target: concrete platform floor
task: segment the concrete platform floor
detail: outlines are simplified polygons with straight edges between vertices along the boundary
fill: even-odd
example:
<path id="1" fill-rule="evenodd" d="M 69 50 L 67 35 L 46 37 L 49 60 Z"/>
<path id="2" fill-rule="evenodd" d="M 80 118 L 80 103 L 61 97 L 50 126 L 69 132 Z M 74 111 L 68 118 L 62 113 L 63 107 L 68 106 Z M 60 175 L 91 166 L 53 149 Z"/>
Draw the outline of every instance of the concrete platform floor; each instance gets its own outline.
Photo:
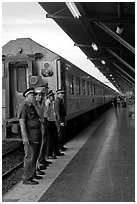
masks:
<path id="1" fill-rule="evenodd" d="M 127 108 L 120 107 L 116 111 L 113 107 L 107 111 L 93 123 L 84 130 L 71 141 L 66 144 L 68 148 L 64 157 L 58 157 L 58 159 L 53 161 L 52 165 L 45 171 L 46 175 L 39 182 L 39 186 L 27 186 L 22 184 L 22 182 L 16 185 L 8 194 L 3 197 L 3 202 L 134 202 L 135 200 L 135 120 L 129 117 Z"/>

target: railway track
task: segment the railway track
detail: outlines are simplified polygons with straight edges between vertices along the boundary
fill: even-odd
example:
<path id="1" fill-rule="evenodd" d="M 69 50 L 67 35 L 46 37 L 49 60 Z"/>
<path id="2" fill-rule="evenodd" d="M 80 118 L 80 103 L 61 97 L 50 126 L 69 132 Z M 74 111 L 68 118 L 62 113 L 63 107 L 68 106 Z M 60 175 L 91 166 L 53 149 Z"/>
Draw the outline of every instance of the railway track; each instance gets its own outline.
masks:
<path id="1" fill-rule="evenodd" d="M 18 170 L 18 169 L 23 167 L 23 161 L 21 162 L 9 170 L 2 174 L 2 179 L 4 179 L 9 176 L 16 170 Z"/>
<path id="2" fill-rule="evenodd" d="M 18 166 L 18 164 L 22 162 L 24 157 L 24 152 L 23 145 L 21 145 L 13 149 L 9 150 L 8 151 L 3 153 L 2 156 L 2 172 L 4 175 L 6 171 L 7 172 L 9 171 L 10 173 L 10 169 L 14 169 L 14 167 Z"/>
<path id="3" fill-rule="evenodd" d="M 13 153 L 18 150 L 23 148 L 23 144 L 20 145 L 13 149 L 5 151 L 6 152 L 2 153 L 2 159 L 3 159 L 7 156 Z"/>
<path id="4" fill-rule="evenodd" d="M 19 145 L 17 145 L 15 149 L 14 147 L 13 149 L 14 145 L 9 149 L 10 148 L 5 148 L 6 151 L 3 152 L 2 157 L 2 194 L 3 194 L 7 193 L 10 189 L 22 179 L 23 167 L 22 169 L 23 165 L 24 153 L 23 144 Z"/>
<path id="5" fill-rule="evenodd" d="M 22 141 L 21 142 L 15 141 L 2 141 L 2 154 L 3 156 L 6 152 L 11 151 L 21 146 L 22 144 L 23 146 Z"/>

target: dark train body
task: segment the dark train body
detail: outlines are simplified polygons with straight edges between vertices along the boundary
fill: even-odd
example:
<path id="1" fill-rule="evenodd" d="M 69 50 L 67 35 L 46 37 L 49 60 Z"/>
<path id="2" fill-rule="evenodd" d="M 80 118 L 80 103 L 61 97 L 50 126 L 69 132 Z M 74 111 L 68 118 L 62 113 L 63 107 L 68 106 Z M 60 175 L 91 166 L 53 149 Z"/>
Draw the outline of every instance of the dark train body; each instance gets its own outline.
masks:
<path id="1" fill-rule="evenodd" d="M 21 138 L 18 133 L 20 133 L 19 122 L 17 118 L 17 111 L 20 103 L 24 100 L 22 94 L 26 88 L 30 87 L 47 86 L 55 92 L 56 90 L 61 88 L 66 90 L 65 95 L 65 102 L 67 113 L 67 127 L 69 130 L 75 130 L 80 127 L 87 122 L 91 120 L 92 117 L 96 116 L 108 106 L 112 102 L 115 92 L 110 88 L 94 78 L 57 54 L 40 45 L 32 40 L 28 38 L 22 38 L 11 41 L 2 47 L 2 58 L 3 76 L 2 80 L 3 96 L 2 112 L 3 116 L 3 139 L 15 139 Z"/>

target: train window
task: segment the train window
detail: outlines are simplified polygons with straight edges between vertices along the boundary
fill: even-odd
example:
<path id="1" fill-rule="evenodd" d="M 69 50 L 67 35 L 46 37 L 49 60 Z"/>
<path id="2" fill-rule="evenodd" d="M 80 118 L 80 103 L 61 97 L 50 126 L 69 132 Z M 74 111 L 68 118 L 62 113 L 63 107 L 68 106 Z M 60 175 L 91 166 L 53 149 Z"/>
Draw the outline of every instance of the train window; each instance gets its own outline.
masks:
<path id="1" fill-rule="evenodd" d="M 61 88 L 64 90 L 66 90 L 66 79 L 65 70 L 63 69 L 63 65 L 61 63 Z M 58 83 L 59 83 L 59 82 L 58 81 Z"/>
<path id="2" fill-rule="evenodd" d="M 98 95 L 99 88 L 97 84 L 96 87 L 96 95 Z"/>
<path id="3" fill-rule="evenodd" d="M 82 94 L 85 95 L 85 81 L 86 80 L 82 79 Z"/>
<path id="4" fill-rule="evenodd" d="M 96 95 L 96 85 L 95 84 L 93 85 L 94 95 Z"/>
<path id="5" fill-rule="evenodd" d="M 93 85 L 94 84 L 90 83 L 90 95 L 93 95 Z"/>
<path id="6" fill-rule="evenodd" d="M 17 73 L 17 91 L 20 93 L 24 92 L 27 88 L 26 72 L 26 68 L 18 68 L 16 69 Z"/>
<path id="7" fill-rule="evenodd" d="M 68 93 L 70 94 L 74 94 L 74 89 L 73 76 L 72 74 L 68 74 L 68 87 L 67 85 L 68 89 Z"/>
<path id="8" fill-rule="evenodd" d="M 80 95 L 80 78 L 76 77 L 76 95 Z"/>
<path id="9" fill-rule="evenodd" d="M 87 91 L 87 95 L 91 94 L 90 93 L 89 81 L 86 82 Z"/>
<path id="10" fill-rule="evenodd" d="M 4 77 L 5 70 L 4 69 L 4 63 L 2 61 L 2 77 Z"/>
<path id="11" fill-rule="evenodd" d="M 98 87 L 98 95 L 102 94 L 101 93 L 101 89 L 99 85 Z"/>

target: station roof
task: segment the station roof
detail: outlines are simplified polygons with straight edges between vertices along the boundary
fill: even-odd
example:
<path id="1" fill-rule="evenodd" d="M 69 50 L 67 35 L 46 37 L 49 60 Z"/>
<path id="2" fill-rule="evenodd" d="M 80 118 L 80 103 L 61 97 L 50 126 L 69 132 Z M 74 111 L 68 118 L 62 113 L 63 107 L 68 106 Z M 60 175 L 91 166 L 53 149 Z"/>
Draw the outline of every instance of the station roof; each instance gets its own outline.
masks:
<path id="1" fill-rule="evenodd" d="M 92 61 L 92 62 L 103 74 L 117 89 L 123 93 L 133 90 L 135 82 L 135 2 L 80 2 L 72 3 L 78 10 L 79 13 L 77 17 L 71 11 L 69 3 L 61 2 L 40 2 L 39 3 L 47 13 L 47 17 L 53 19 L 66 33 L 74 42 L 74 45 L 79 47 L 86 55 L 88 59 Z M 119 29 L 118 34 L 115 30 Z"/>

